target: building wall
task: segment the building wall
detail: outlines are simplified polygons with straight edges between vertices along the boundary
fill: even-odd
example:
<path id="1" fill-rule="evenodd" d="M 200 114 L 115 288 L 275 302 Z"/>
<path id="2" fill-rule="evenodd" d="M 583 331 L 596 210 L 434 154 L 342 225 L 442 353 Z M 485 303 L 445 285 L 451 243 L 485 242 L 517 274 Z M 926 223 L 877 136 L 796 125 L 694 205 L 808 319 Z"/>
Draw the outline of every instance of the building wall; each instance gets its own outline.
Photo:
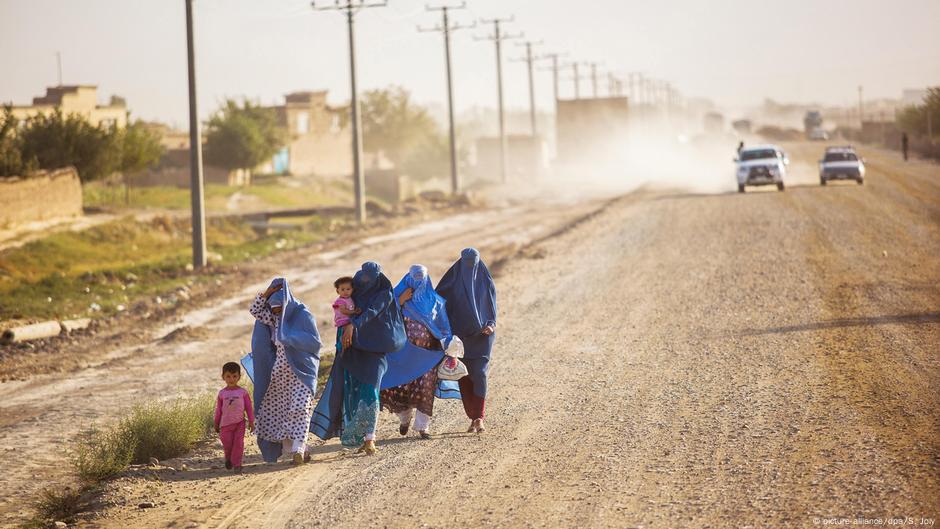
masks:
<path id="1" fill-rule="evenodd" d="M 49 87 L 45 96 L 34 98 L 31 106 L 13 106 L 12 111 L 13 115 L 21 121 L 37 115 L 48 115 L 54 113 L 57 108 L 61 110 L 64 115 L 78 115 L 83 117 L 93 125 L 97 126 L 102 125 L 106 126 L 115 125 L 122 128 L 127 125 L 127 108 L 122 104 L 99 105 L 97 101 L 97 87 L 91 86 Z"/>
<path id="2" fill-rule="evenodd" d="M 289 133 L 287 169 L 292 175 L 342 176 L 352 173 L 351 130 L 345 117 L 348 107 L 332 107 L 327 104 L 327 91 L 292 92 L 285 96 L 285 104 L 274 108 L 281 126 L 285 127 Z M 261 170 L 273 169 L 273 163 L 264 165 Z"/>
<path id="3" fill-rule="evenodd" d="M 131 186 L 138 187 L 172 186 L 184 188 L 191 187 L 191 174 L 188 148 L 167 149 L 157 166 L 131 177 Z M 203 171 L 204 182 L 213 184 L 230 185 L 248 185 L 250 181 L 250 175 L 244 171 L 231 171 L 221 168 L 204 164 Z"/>
<path id="4" fill-rule="evenodd" d="M 0 201 L 4 205 L 0 210 L 0 228 L 31 222 L 82 216 L 82 190 L 80 180 L 76 170 L 70 167 L 28 178 L 0 179 Z"/>

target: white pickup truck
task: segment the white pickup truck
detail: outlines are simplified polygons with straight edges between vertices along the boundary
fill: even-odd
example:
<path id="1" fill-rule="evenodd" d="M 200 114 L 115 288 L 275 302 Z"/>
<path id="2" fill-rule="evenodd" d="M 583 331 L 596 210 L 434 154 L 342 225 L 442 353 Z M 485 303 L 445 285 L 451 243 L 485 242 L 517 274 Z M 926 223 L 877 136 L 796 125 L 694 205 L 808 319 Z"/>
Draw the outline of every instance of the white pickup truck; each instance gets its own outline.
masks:
<path id="1" fill-rule="evenodd" d="M 789 161 L 783 150 L 773 145 L 759 145 L 740 149 L 735 159 L 738 190 L 741 193 L 745 192 L 745 186 L 776 185 L 779 191 L 783 191 L 785 187 L 784 181 Z"/>

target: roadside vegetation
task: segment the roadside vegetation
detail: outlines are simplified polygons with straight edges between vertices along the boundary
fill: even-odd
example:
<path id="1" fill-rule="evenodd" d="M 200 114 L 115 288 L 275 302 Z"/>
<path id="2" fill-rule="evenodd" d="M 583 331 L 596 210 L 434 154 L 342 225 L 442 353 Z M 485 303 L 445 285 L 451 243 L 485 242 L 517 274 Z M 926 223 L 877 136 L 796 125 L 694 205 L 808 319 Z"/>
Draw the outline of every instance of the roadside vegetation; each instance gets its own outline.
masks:
<path id="1" fill-rule="evenodd" d="M 911 136 L 910 145 L 912 150 L 926 156 L 940 158 L 940 146 L 938 140 L 940 136 L 940 87 L 933 87 L 928 89 L 927 95 L 921 104 L 907 107 L 898 113 L 897 122 L 900 129 L 906 132 Z"/>
<path id="2" fill-rule="evenodd" d="M 205 203 L 207 211 L 211 213 L 221 212 L 240 213 L 252 210 L 267 210 L 346 205 L 350 202 L 351 184 L 348 180 L 328 180 L 324 179 L 298 180 L 303 185 L 289 184 L 279 176 L 266 179 L 256 179 L 251 186 L 230 186 L 218 184 L 205 184 Z M 159 209 L 188 211 L 191 207 L 190 189 L 171 186 L 134 187 L 132 178 L 131 185 L 127 192 L 114 181 L 100 181 L 83 185 L 83 202 L 86 208 L 105 208 L 109 210 L 130 209 Z M 244 200 L 236 210 L 232 211 L 230 200 L 237 194 Z"/>
<path id="3" fill-rule="evenodd" d="M 129 122 L 127 127 L 95 126 L 79 115 L 64 115 L 59 111 L 46 115 L 38 115 L 22 121 L 13 116 L 10 107 L 5 107 L 0 115 L 0 177 L 15 176 L 28 177 L 40 170 L 54 170 L 69 166 L 75 167 L 83 183 L 101 179 L 116 173 L 126 174 L 144 169 L 156 163 L 164 152 L 159 135 L 140 120 Z"/>
<path id="4" fill-rule="evenodd" d="M 23 320 L 107 316 L 130 309 L 135 302 L 150 299 L 209 278 L 206 274 L 194 274 L 186 268 L 190 261 L 190 231 L 188 219 L 176 219 L 160 216 L 147 221 L 136 221 L 129 217 L 77 232 L 64 231 L 0 253 L 0 320 Z M 243 220 L 217 218 L 209 220 L 207 232 L 211 262 L 215 265 L 237 264 L 281 250 L 288 249 L 323 240 L 335 226 L 330 220 L 319 217 L 307 217 L 287 229 L 258 232 Z"/>
<path id="5" fill-rule="evenodd" d="M 212 433 L 215 396 L 208 393 L 200 396 L 136 406 L 121 420 L 109 428 L 87 431 L 78 440 L 70 459 L 74 474 L 74 483 L 69 486 L 56 485 L 42 490 L 33 504 L 34 516 L 23 527 L 33 528 L 46 527 L 55 522 L 73 523 L 79 514 L 89 509 L 100 491 L 102 483 L 126 470 L 131 464 L 146 464 L 181 456 L 190 452 L 197 443 L 211 437 Z"/>

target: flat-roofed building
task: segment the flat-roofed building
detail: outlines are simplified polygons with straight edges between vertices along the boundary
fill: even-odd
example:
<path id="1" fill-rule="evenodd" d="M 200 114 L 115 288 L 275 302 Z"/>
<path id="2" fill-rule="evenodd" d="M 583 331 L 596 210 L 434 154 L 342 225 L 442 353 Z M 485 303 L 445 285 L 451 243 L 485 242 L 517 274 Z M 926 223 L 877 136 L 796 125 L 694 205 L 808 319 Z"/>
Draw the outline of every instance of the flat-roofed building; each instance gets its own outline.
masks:
<path id="1" fill-rule="evenodd" d="M 46 88 L 46 95 L 33 98 L 32 105 L 12 106 L 12 113 L 17 119 L 24 120 L 37 115 L 49 115 L 59 109 L 63 115 L 79 115 L 89 121 L 92 125 L 125 127 L 127 123 L 127 106 L 123 98 L 112 96 L 108 104 L 104 105 L 98 103 L 97 86 L 91 85 L 67 85 Z"/>

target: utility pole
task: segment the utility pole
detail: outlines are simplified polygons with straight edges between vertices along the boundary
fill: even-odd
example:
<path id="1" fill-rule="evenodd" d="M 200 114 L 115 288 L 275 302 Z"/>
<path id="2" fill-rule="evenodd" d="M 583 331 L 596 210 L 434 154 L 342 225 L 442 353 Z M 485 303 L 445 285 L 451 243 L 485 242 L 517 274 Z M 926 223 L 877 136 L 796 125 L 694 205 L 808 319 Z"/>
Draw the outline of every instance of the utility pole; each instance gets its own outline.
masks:
<path id="1" fill-rule="evenodd" d="M 449 10 L 466 8 L 466 1 L 457 6 L 451 6 L 445 5 L 437 7 L 426 6 L 426 11 L 442 11 L 442 24 L 430 29 L 424 29 L 419 26 L 418 31 L 422 32 L 437 31 L 442 32 L 444 37 L 447 91 L 448 109 L 451 186 L 452 194 L 457 194 L 460 189 L 460 185 L 458 169 L 453 96 L 453 90 L 451 60 L 450 33 L 462 29 L 475 27 L 475 23 L 469 26 L 456 24 L 452 25 L 449 20 Z"/>
<path id="2" fill-rule="evenodd" d="M 192 228 L 192 256 L 194 269 L 199 269 L 206 266 L 206 242 L 202 153 L 201 136 L 200 126 L 197 109 L 193 11 L 193 0 L 185 0 L 187 35 L 189 111 L 190 141 L 191 202 L 192 216 L 191 220 Z"/>
<path id="3" fill-rule="evenodd" d="M 576 100 L 580 99 L 580 82 L 581 80 L 580 67 L 582 64 L 586 65 L 589 63 L 582 63 L 576 61 L 568 64 L 572 68 L 574 87 L 574 95 Z"/>
<path id="4" fill-rule="evenodd" d="M 532 46 L 542 44 L 542 41 L 528 41 L 516 44 L 526 47 L 526 54 L 525 58 L 513 60 L 519 62 L 523 61 L 527 63 L 529 91 L 530 115 L 530 122 L 531 134 L 534 138 L 537 134 L 536 113 L 534 81 L 533 64 L 535 59 L 532 53 Z"/>
<path id="5" fill-rule="evenodd" d="M 559 98 L 559 58 L 566 54 L 554 53 L 547 53 L 538 57 L 537 60 L 547 59 L 551 59 L 553 65 L 549 68 L 553 74 L 553 90 L 554 100 L 557 102 Z"/>
<path id="6" fill-rule="evenodd" d="M 598 98 L 599 94 L 598 89 L 598 84 L 597 69 L 598 63 L 594 62 L 588 64 L 591 69 L 592 91 L 593 98 Z"/>
<path id="7" fill-rule="evenodd" d="M 860 130 L 863 126 L 864 117 L 863 106 L 863 88 L 860 84 L 858 87 L 858 100 L 859 116 Z"/>
<path id="8" fill-rule="evenodd" d="M 351 97 L 351 115 L 352 137 L 353 171 L 356 216 L 359 223 L 365 223 L 366 217 L 365 183 L 362 165 L 362 150 L 361 117 L 357 87 L 354 21 L 355 16 L 360 9 L 387 6 L 387 0 L 380 3 L 368 3 L 364 0 L 336 0 L 334 5 L 320 7 L 311 1 L 311 6 L 314 10 L 327 11 L 344 11 L 347 18 Z"/>
<path id="9" fill-rule="evenodd" d="M 508 147 L 506 133 L 506 127 L 504 111 L 502 70 L 501 41 L 523 37 L 523 33 L 513 34 L 504 34 L 501 30 L 501 23 L 506 22 L 512 22 L 514 17 L 507 18 L 481 19 L 482 23 L 487 24 L 492 23 L 494 26 L 494 34 L 481 38 L 476 38 L 476 40 L 491 40 L 495 43 L 497 74 L 498 108 L 500 153 L 500 165 L 501 179 L 503 183 L 507 183 L 507 165 Z"/>
<path id="10" fill-rule="evenodd" d="M 61 56 L 61 52 L 57 51 L 56 53 L 57 61 L 58 83 L 59 87 L 63 86 L 62 63 Z"/>

